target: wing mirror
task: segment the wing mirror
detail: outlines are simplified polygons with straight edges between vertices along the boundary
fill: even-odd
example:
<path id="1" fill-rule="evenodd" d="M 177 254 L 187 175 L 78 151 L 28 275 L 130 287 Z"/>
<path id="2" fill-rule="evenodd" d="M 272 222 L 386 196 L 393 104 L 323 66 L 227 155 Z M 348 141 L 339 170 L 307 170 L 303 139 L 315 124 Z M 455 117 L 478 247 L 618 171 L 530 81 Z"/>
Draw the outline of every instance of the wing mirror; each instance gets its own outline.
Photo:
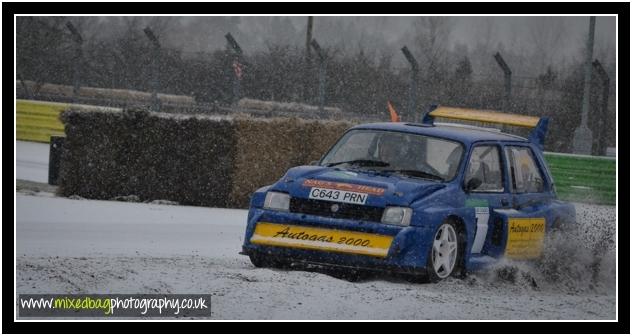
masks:
<path id="1" fill-rule="evenodd" d="M 466 192 L 469 192 L 476 189 L 482 184 L 482 180 L 476 177 L 472 177 L 474 178 L 469 179 L 466 184 L 465 189 Z"/>

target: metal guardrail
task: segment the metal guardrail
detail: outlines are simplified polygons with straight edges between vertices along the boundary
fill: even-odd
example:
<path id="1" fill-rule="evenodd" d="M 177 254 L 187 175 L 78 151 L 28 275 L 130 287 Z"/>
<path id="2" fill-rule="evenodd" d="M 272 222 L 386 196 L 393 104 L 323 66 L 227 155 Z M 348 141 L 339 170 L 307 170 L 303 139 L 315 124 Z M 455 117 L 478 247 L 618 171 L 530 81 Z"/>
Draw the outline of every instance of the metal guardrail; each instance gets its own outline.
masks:
<path id="1" fill-rule="evenodd" d="M 22 100 L 16 100 L 16 139 L 21 140 L 49 143 L 51 135 L 64 135 L 64 127 L 59 118 L 59 114 L 69 106 L 69 104 L 61 103 L 45 102 Z"/>

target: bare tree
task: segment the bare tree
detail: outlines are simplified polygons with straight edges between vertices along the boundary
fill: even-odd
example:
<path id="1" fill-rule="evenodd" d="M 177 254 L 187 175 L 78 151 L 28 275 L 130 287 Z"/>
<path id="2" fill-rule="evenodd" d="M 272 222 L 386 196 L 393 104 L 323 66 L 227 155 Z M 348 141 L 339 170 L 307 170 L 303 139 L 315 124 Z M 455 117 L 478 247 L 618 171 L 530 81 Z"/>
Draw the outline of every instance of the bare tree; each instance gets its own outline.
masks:
<path id="1" fill-rule="evenodd" d="M 565 23 L 563 17 L 535 17 L 528 21 L 528 39 L 532 46 L 532 62 L 530 62 L 532 72 L 541 72 L 549 66 L 553 65 L 556 57 L 563 48 L 564 38 L 567 32 Z"/>
<path id="2" fill-rule="evenodd" d="M 481 21 L 477 28 L 480 43 L 482 48 L 490 50 L 493 49 L 495 41 L 497 40 L 497 33 L 496 26 L 493 20 L 489 17 L 481 18 Z"/>
<path id="3" fill-rule="evenodd" d="M 440 71 L 443 66 L 445 66 L 445 62 L 449 47 L 449 38 L 452 30 L 450 17 L 442 17 L 435 16 L 431 17 L 417 17 L 413 23 L 415 48 L 424 60 L 429 73 L 435 73 Z"/>

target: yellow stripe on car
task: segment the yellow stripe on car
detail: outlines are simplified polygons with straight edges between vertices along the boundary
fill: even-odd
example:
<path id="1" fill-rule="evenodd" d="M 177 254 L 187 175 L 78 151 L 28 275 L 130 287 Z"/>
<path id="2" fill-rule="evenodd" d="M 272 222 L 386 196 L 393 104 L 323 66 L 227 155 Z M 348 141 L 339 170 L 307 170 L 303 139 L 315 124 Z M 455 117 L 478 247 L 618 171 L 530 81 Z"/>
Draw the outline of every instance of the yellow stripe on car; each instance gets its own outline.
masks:
<path id="1" fill-rule="evenodd" d="M 386 257 L 392 242 L 393 238 L 392 236 L 351 231 L 326 229 L 284 224 L 280 224 L 264 222 L 258 222 L 253 235 L 250 241 L 255 244 L 284 247 L 289 247 L 345 253 L 357 254 L 378 257 Z"/>

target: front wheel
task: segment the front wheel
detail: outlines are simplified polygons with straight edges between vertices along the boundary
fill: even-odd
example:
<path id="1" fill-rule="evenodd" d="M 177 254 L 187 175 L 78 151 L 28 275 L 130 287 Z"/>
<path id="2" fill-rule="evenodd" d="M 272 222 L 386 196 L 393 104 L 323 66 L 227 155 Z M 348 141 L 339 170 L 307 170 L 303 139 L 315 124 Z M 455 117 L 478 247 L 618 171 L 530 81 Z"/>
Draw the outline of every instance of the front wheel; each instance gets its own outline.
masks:
<path id="1" fill-rule="evenodd" d="M 253 265 L 258 268 L 278 268 L 283 269 L 289 266 L 285 263 L 272 256 L 267 255 L 254 252 L 251 252 L 249 255 L 250 260 Z"/>
<path id="2" fill-rule="evenodd" d="M 446 278 L 453 274 L 458 267 L 462 252 L 462 238 L 456 226 L 452 223 L 446 222 L 439 227 L 434 236 L 431 250 L 428 258 L 427 269 L 427 277 L 430 282 L 437 282 Z"/>

